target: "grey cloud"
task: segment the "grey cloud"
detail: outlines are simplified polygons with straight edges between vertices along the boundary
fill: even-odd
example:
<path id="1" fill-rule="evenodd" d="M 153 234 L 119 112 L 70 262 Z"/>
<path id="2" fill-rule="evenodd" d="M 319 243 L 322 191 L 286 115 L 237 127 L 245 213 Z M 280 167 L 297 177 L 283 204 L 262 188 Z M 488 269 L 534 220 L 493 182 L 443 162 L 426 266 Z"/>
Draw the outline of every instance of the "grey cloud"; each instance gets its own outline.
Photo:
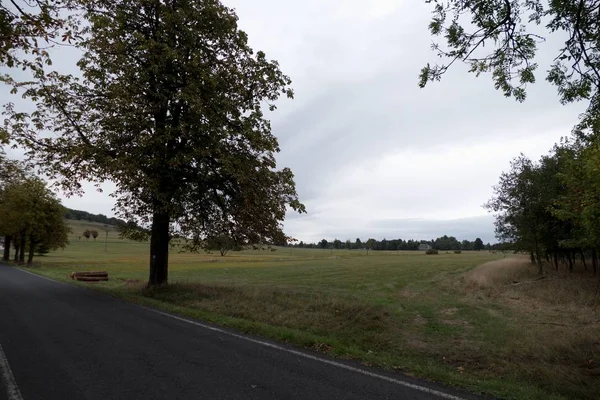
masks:
<path id="1" fill-rule="evenodd" d="M 427 239 L 436 238 L 445 235 L 454 236 L 461 240 L 467 239 L 472 240 L 479 237 L 485 242 L 495 242 L 494 229 L 492 216 L 482 216 L 478 217 L 464 218 L 450 220 L 408 219 L 373 221 L 369 226 L 369 231 L 374 233 L 377 232 L 389 232 L 390 235 L 404 238 Z M 377 234 L 381 237 L 381 233 Z"/>
<path id="2" fill-rule="evenodd" d="M 494 235 L 493 216 L 484 216 L 446 220 L 422 219 L 394 219 L 373 221 L 366 226 L 342 230 L 335 227 L 328 227 L 314 234 L 302 238 L 306 241 L 311 241 L 315 242 L 324 238 L 328 240 L 339 239 L 344 241 L 348 239 L 354 241 L 357 237 L 364 241 L 369 238 L 382 239 L 396 239 L 400 238 L 406 240 L 410 239 L 425 240 L 435 239 L 444 235 L 454 236 L 459 240 L 474 240 L 478 237 L 486 243 L 493 243 L 497 241 Z"/>

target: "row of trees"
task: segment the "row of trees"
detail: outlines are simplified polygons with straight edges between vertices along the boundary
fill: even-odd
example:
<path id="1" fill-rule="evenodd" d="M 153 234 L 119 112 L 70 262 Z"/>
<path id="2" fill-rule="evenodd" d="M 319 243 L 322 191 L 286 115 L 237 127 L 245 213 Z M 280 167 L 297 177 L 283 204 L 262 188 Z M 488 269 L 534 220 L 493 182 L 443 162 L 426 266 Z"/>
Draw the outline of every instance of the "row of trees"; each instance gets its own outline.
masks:
<path id="1" fill-rule="evenodd" d="M 533 161 L 521 154 L 512 161 L 510 170 L 502 174 L 493 197 L 487 205 L 488 209 L 496 214 L 496 232 L 499 239 L 515 250 L 530 252 L 532 261 L 537 264 L 540 273 L 543 273 L 544 261 L 551 262 L 557 270 L 562 261 L 572 272 L 576 262 L 580 260 L 586 270 L 588 267 L 596 273 L 598 269 L 598 254 L 600 249 L 600 140 L 595 134 L 587 135 L 579 132 L 570 139 L 564 139 L 538 161 Z"/>
<path id="2" fill-rule="evenodd" d="M 479 237 L 474 241 L 464 240 L 459 242 L 454 236 L 443 236 L 431 241 L 421 240 L 411 240 L 396 239 L 390 240 L 384 239 L 380 241 L 371 238 L 364 242 L 358 237 L 353 243 L 350 239 L 343 242 L 338 239 L 331 241 L 324 239 L 317 243 L 305 243 L 302 241 L 288 245 L 293 247 L 308 248 L 337 249 L 350 249 L 355 250 L 359 249 L 376 250 L 388 250 L 392 251 L 405 250 L 419 250 L 421 245 L 427 245 L 434 249 L 441 250 L 490 250 L 494 248 L 491 244 L 484 245 L 483 241 Z"/>
<path id="3" fill-rule="evenodd" d="M 11 248 L 15 250 L 13 258 L 15 262 L 24 263 L 27 252 L 27 264 L 32 264 L 35 253 L 43 254 L 50 250 L 65 247 L 68 242 L 69 229 L 64 220 L 64 209 L 60 202 L 48 188 L 44 181 L 19 167 L 17 163 L 6 159 L 3 154 L 0 154 L 0 206 L 0 234 L 3 238 L 3 260 L 8 262 L 11 258 Z"/>
<path id="4" fill-rule="evenodd" d="M 70 220 L 85 221 L 94 222 L 106 225 L 121 226 L 127 223 L 121 219 L 113 217 L 108 217 L 102 214 L 96 214 L 90 213 L 86 211 L 65 208 L 65 213 L 64 218 Z"/>

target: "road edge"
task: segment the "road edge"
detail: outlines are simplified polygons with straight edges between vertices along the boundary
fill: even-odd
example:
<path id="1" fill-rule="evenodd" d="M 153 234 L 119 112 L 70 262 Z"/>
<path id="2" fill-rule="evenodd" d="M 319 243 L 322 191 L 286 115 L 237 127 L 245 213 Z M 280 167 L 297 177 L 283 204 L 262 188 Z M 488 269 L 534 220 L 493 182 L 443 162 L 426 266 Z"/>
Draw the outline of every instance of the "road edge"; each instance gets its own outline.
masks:
<path id="1" fill-rule="evenodd" d="M 293 345 L 288 347 L 276 343 L 277 341 L 266 338 L 262 340 L 243 333 L 239 333 L 231 328 L 225 328 L 221 327 L 216 324 L 201 322 L 197 320 L 167 312 L 113 295 L 107 292 L 71 284 L 50 278 L 15 266 L 14 268 L 29 275 L 46 280 L 50 282 L 92 293 L 99 294 L 118 301 L 141 308 L 152 313 L 157 314 L 196 326 L 200 327 L 207 330 L 239 339 L 311 360 L 382 380 L 435 396 L 442 399 L 451 400 L 466 400 L 469 398 L 490 398 L 482 394 L 468 393 L 469 397 L 462 397 L 436 389 L 431 388 L 404 380 L 388 376 L 342 362 L 312 354 L 298 349 Z M 431 381 L 431 384 L 437 386 L 441 389 L 443 385 L 439 383 Z M 460 392 L 460 389 L 454 389 L 455 391 Z M 421 380 L 415 377 L 414 380 Z M 425 378 L 420 378 L 428 382 Z"/>
<path id="2" fill-rule="evenodd" d="M 9 400 L 23 400 L 23 398 L 17 384 L 9 364 L 5 353 L 1 344 L 0 345 L 0 376 L 5 386 L 7 398 Z"/>

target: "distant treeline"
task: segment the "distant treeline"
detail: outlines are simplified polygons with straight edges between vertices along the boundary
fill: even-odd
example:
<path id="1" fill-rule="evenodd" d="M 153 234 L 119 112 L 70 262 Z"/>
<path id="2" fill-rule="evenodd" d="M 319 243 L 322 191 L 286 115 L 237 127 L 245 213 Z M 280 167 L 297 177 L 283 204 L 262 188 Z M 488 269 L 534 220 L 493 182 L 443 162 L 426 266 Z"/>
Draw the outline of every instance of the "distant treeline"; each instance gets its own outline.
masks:
<path id="1" fill-rule="evenodd" d="M 116 218 L 112 217 L 110 218 L 105 215 L 101 214 L 93 214 L 86 211 L 70 209 L 71 208 L 65 208 L 65 218 L 69 220 L 73 220 L 94 222 L 102 224 L 109 225 L 117 226 L 127 224 L 123 220 Z"/>
<path id="2" fill-rule="evenodd" d="M 380 241 L 372 238 L 364 242 L 358 238 L 353 242 L 349 240 L 343 242 L 338 239 L 331 241 L 324 239 L 317 243 L 305 243 L 302 241 L 289 245 L 294 247 L 307 248 L 340 249 L 360 249 L 398 251 L 399 250 L 417 250 L 429 247 L 438 250 L 496 250 L 500 249 L 498 245 L 484 244 L 480 238 L 476 238 L 474 241 L 464 240 L 460 241 L 452 236 L 445 235 L 436 239 L 428 240 L 408 240 L 398 239 L 388 240 L 384 239 Z"/>

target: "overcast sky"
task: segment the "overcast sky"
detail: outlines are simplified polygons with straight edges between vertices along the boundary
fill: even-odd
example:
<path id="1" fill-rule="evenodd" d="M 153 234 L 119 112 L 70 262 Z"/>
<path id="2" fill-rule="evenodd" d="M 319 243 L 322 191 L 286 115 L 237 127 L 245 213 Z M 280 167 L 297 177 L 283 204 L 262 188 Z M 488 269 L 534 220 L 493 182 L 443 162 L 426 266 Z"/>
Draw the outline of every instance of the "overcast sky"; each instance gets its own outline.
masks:
<path id="1" fill-rule="evenodd" d="M 301 240 L 376 238 L 430 239 L 446 234 L 472 240 L 479 236 L 486 242 L 494 242 L 493 220 L 482 207 L 489 198 L 501 172 L 508 168 L 510 159 L 522 152 L 534 159 L 547 152 L 560 137 L 569 134 L 583 105 L 560 106 L 554 88 L 544 81 L 544 72 L 554 54 L 552 40 L 541 48 L 539 83 L 530 87 L 528 100 L 522 105 L 494 90 L 490 76 L 475 78 L 462 65 L 452 69 L 441 82 L 419 89 L 417 85 L 419 71 L 426 63 L 438 61 L 430 49 L 432 40 L 427 30 L 431 6 L 419 1 L 405 2 L 394 0 L 223 0 L 226 5 L 237 9 L 241 27 L 248 33 L 252 47 L 279 61 L 283 71 L 292 78 L 296 99 L 279 101 L 279 109 L 270 115 L 274 134 L 279 138 L 282 151 L 278 156 L 279 167 L 291 167 L 296 176 L 297 189 L 309 212 L 305 216 L 290 215 L 285 223 L 285 232 Z M 64 199 L 65 206 L 113 216 L 110 184 L 102 194 L 96 193 L 91 186 L 85 197 Z"/>

